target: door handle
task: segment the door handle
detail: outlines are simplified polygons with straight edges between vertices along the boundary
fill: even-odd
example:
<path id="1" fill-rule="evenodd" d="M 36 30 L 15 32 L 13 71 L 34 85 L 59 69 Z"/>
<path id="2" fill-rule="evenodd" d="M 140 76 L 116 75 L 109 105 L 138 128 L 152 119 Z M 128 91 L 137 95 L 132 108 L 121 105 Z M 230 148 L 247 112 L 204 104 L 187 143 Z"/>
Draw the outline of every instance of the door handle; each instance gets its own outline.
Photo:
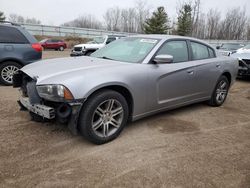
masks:
<path id="1" fill-rule="evenodd" d="M 194 73 L 194 70 L 188 70 L 187 73 L 191 75 L 195 74 Z"/>
<path id="2" fill-rule="evenodd" d="M 220 64 L 216 64 L 216 67 L 219 68 L 222 66 Z"/>

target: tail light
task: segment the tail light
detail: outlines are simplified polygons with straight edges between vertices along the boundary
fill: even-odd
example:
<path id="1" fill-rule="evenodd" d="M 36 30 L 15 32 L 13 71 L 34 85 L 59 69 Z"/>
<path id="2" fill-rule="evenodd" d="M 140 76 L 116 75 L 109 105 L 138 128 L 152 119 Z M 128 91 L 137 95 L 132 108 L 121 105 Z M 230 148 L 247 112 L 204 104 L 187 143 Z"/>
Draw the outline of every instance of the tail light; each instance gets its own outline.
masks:
<path id="1" fill-rule="evenodd" d="M 34 43 L 31 45 L 34 50 L 38 52 L 41 52 L 42 51 L 42 47 L 40 43 Z"/>

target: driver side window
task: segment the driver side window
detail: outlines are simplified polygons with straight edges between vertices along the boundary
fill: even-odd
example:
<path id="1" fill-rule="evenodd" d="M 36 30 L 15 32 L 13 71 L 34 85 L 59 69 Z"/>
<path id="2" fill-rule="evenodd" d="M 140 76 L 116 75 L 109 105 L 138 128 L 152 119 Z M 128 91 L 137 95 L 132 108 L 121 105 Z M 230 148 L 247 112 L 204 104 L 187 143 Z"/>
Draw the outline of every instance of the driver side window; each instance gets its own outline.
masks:
<path id="1" fill-rule="evenodd" d="M 173 57 L 173 63 L 183 62 L 188 61 L 188 49 L 186 41 L 181 41 L 177 40 L 179 41 L 171 41 L 167 42 L 164 44 L 163 45 L 157 53 L 156 55 L 172 55 Z"/>

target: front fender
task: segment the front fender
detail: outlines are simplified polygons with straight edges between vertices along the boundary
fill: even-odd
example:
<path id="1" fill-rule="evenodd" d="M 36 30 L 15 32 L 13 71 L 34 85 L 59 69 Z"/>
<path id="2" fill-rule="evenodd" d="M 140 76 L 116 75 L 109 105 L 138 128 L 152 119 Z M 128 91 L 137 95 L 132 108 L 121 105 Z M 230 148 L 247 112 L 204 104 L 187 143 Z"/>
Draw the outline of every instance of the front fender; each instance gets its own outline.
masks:
<path id="1" fill-rule="evenodd" d="M 129 91 L 133 98 L 133 93 L 131 88 L 127 85 L 123 83 L 119 82 L 108 82 L 106 83 L 102 83 L 98 85 L 97 85 L 88 91 L 82 98 L 85 98 L 86 99 L 95 92 L 101 89 L 108 87 L 114 86 L 118 86 L 123 87 Z"/>

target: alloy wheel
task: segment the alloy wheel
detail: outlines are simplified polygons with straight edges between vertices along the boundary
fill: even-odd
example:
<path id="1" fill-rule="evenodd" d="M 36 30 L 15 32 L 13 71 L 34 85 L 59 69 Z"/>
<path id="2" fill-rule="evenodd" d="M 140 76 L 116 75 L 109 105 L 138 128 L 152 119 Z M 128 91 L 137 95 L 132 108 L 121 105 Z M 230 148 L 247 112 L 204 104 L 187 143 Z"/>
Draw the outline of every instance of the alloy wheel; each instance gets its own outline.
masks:
<path id="1" fill-rule="evenodd" d="M 101 103 L 95 110 L 92 119 L 92 129 L 96 135 L 103 138 L 108 137 L 116 133 L 116 132 L 120 127 L 122 123 L 124 116 L 124 112 L 123 108 L 121 104 L 118 100 L 114 99 L 108 99 Z"/>
<path id="2" fill-rule="evenodd" d="M 1 76 L 4 81 L 10 84 L 12 84 L 13 80 L 13 76 L 19 69 L 19 68 L 13 65 L 9 65 L 5 67 L 4 67 L 1 72 Z"/>
<path id="3" fill-rule="evenodd" d="M 228 85 L 226 81 L 222 80 L 221 81 L 218 85 L 217 89 L 216 90 L 216 99 L 218 103 L 223 103 L 227 95 L 228 91 Z"/>

